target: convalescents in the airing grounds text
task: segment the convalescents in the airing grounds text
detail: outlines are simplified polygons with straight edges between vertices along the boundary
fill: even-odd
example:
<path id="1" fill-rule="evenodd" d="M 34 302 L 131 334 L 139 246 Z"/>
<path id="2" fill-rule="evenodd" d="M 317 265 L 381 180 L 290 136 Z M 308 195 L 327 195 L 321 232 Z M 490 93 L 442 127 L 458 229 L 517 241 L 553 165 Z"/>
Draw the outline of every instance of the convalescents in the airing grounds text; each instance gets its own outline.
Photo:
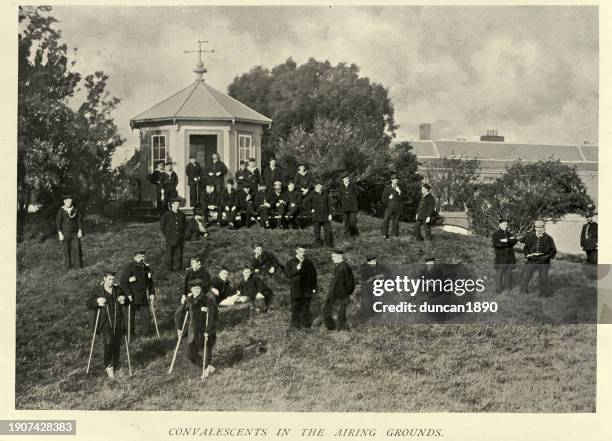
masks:
<path id="1" fill-rule="evenodd" d="M 251 427 L 209 427 L 187 426 L 176 426 L 169 429 L 168 434 L 173 437 L 216 437 L 275 438 L 292 437 L 328 439 L 352 438 L 439 438 L 444 436 L 442 428 L 427 428 L 393 427 L 385 428 L 349 427 L 327 428 L 317 427 L 283 428 Z"/>

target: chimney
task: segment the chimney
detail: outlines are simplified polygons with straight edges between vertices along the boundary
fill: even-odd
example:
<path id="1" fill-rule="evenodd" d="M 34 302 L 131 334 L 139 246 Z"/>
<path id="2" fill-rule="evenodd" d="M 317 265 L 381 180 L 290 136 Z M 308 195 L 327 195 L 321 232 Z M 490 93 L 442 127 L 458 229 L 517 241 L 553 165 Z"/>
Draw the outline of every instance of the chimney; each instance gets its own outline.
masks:
<path id="1" fill-rule="evenodd" d="M 431 124 L 429 123 L 423 123 L 419 125 L 419 140 L 431 140 Z"/>
<path id="2" fill-rule="evenodd" d="M 504 142 L 504 136 L 502 136 L 498 135 L 498 133 L 497 129 L 490 129 L 486 131 L 486 135 L 481 135 L 480 140 L 480 141 L 495 142 Z"/>

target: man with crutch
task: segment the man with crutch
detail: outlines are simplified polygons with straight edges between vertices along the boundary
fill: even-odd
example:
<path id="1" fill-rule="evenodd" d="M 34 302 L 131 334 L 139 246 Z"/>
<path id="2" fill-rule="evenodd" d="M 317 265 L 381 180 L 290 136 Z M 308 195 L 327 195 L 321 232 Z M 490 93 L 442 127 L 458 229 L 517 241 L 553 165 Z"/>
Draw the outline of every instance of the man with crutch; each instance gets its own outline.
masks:
<path id="1" fill-rule="evenodd" d="M 132 261 L 128 263 L 121 274 L 120 281 L 120 286 L 123 292 L 127 295 L 130 302 L 128 306 L 128 342 L 136 335 L 144 336 L 149 332 L 151 321 L 151 311 L 154 306 L 154 284 L 151 269 L 145 261 L 145 250 L 138 250 L 134 252 Z M 139 327 L 135 327 L 136 316 L 138 316 Z"/>
<path id="2" fill-rule="evenodd" d="M 115 274 L 113 271 L 107 270 L 103 272 L 103 280 L 102 284 L 94 289 L 86 301 L 87 308 L 93 311 L 93 318 L 96 324 L 91 346 L 88 367 L 90 363 L 96 335 L 102 335 L 104 346 L 104 364 L 106 372 L 109 378 L 114 378 L 119 367 L 121 343 L 122 338 L 125 339 L 129 370 L 131 375 L 131 368 L 129 354 L 129 348 L 127 345 L 127 327 L 124 322 L 124 308 L 129 305 L 129 300 L 117 285 L 114 284 Z"/>

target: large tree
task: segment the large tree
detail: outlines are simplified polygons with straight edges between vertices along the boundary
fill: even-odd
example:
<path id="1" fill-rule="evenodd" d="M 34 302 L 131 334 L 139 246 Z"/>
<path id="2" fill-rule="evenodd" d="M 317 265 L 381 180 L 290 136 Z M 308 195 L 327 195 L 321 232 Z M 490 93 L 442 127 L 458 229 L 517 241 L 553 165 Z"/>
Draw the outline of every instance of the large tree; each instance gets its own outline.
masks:
<path id="1" fill-rule="evenodd" d="M 50 15 L 51 7 L 34 7 L 24 6 L 19 8 L 18 99 L 18 234 L 22 231 L 29 205 L 34 202 L 42 205 L 44 211 L 50 211 L 56 206 L 63 192 L 74 193 L 83 207 L 95 205 L 109 196 L 112 191 L 113 174 L 110 168 L 111 155 L 123 141 L 110 115 L 119 102 L 117 98 L 110 96 L 106 89 L 107 76 L 100 71 L 84 77 L 74 70 L 75 60 L 71 59 L 67 45 L 61 41 L 61 32 L 56 29 L 57 20 Z"/>
<path id="2" fill-rule="evenodd" d="M 272 128 L 264 133 L 263 147 L 265 156 L 276 153 L 276 146 L 280 140 L 286 140 L 292 130 L 299 127 L 306 132 L 311 132 L 315 125 L 316 118 L 347 124 L 359 130 L 362 137 L 374 148 L 381 146 L 388 146 L 396 130 L 393 105 L 386 88 L 360 75 L 358 65 L 341 63 L 333 67 L 328 61 L 321 62 L 312 58 L 299 67 L 290 57 L 286 62 L 271 69 L 257 66 L 247 73 L 235 78 L 227 89 L 231 96 L 273 119 Z"/>

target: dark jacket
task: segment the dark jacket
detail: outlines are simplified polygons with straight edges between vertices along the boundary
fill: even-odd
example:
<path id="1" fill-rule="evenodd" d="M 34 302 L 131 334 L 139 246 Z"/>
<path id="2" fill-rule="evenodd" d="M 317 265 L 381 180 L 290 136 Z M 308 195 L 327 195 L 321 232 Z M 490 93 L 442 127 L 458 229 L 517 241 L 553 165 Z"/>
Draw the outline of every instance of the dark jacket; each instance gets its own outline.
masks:
<path id="1" fill-rule="evenodd" d="M 332 214 L 331 207 L 331 202 L 328 194 L 325 190 L 320 193 L 313 191 L 306 196 L 303 205 L 305 210 L 311 214 L 314 222 L 327 222 L 329 214 Z"/>
<path id="2" fill-rule="evenodd" d="M 301 208 L 302 202 L 303 202 L 303 198 L 300 190 L 296 189 L 293 191 L 286 191 L 285 196 L 288 210 L 293 210 Z"/>
<path id="3" fill-rule="evenodd" d="M 507 230 L 505 231 L 499 229 L 492 234 L 492 243 L 495 253 L 495 265 L 514 264 L 516 263 L 514 248 L 518 241 L 514 234 Z M 501 239 L 507 239 L 507 242 L 502 242 Z"/>
<path id="4" fill-rule="evenodd" d="M 425 221 L 427 217 L 433 216 L 435 209 L 435 200 L 432 194 L 430 193 L 422 196 L 418 204 L 417 209 L 417 220 L 421 221 Z"/>
<path id="5" fill-rule="evenodd" d="M 191 267 L 187 268 L 184 281 L 184 289 L 183 291 L 186 296 L 190 291 L 190 287 L 189 282 L 194 279 L 199 279 L 202 281 L 201 285 L 203 293 L 207 292 L 210 288 L 211 282 L 211 277 L 208 271 L 201 265 L 195 272 Z"/>
<path id="6" fill-rule="evenodd" d="M 245 188 L 251 188 L 249 187 L 244 186 L 243 189 L 239 190 L 237 193 L 236 200 L 238 209 L 242 211 L 245 211 L 249 205 L 249 203 L 253 204 L 253 197 L 252 197 L 250 192 L 247 193 L 244 189 Z"/>
<path id="7" fill-rule="evenodd" d="M 125 294 L 132 297 L 132 303 L 138 305 L 143 305 L 148 304 L 149 300 L 148 295 L 155 295 L 153 278 L 150 267 L 145 263 L 138 263 L 132 260 L 131 262 L 127 264 L 121 274 L 120 281 L 120 287 Z M 136 279 L 134 281 L 130 281 L 131 277 Z"/>
<path id="8" fill-rule="evenodd" d="M 230 208 L 237 207 L 238 203 L 237 191 L 233 189 L 229 192 L 227 188 L 221 192 L 220 201 L 220 205 L 224 211 L 228 207 Z"/>
<path id="9" fill-rule="evenodd" d="M 245 169 L 245 170 L 240 169 L 236 171 L 235 176 L 235 181 L 237 185 L 237 190 L 241 191 L 244 187 L 251 188 L 252 184 L 252 175 L 249 171 Z"/>
<path id="10" fill-rule="evenodd" d="M 247 280 L 241 279 L 240 283 L 237 288 L 241 295 L 248 297 L 254 303 L 256 298 L 257 293 L 261 293 L 264 297 L 266 303 L 268 306 L 272 296 L 272 291 L 269 289 L 261 278 L 253 274 Z"/>
<path id="11" fill-rule="evenodd" d="M 400 208 L 404 193 L 398 194 L 396 190 L 390 185 L 387 185 L 384 189 L 382 195 L 381 200 L 382 198 L 382 204 L 387 208 Z M 388 197 L 392 195 L 394 196 L 391 199 Z M 400 189 L 401 192 L 401 186 Z"/>
<path id="12" fill-rule="evenodd" d="M 580 245 L 584 250 L 589 251 L 596 250 L 598 247 L 598 225 L 595 221 L 590 223 L 586 223 L 582 228 L 580 240 Z"/>
<path id="13" fill-rule="evenodd" d="M 95 331 L 96 335 L 102 332 L 108 332 L 115 335 L 121 335 L 127 333 L 127 322 L 124 326 L 124 314 L 127 306 L 130 302 L 126 295 L 122 291 L 120 287 L 116 285 L 112 287 L 112 293 L 109 294 L 101 284 L 94 288 L 86 301 L 87 308 L 93 311 L 92 318 L 92 328 L 95 324 L 98 310 L 100 310 L 97 329 Z M 100 307 L 96 301 L 103 296 L 106 300 L 106 306 Z M 118 302 L 118 298 L 123 295 L 125 297 L 125 301 L 123 305 Z"/>
<path id="14" fill-rule="evenodd" d="M 253 199 L 253 205 L 255 210 L 258 211 L 261 207 L 267 200 L 268 195 L 267 191 L 257 191 Z M 272 208 L 271 205 L 270 208 Z"/>
<path id="15" fill-rule="evenodd" d="M 168 196 L 175 193 L 178 183 L 178 178 L 177 174 L 173 171 L 169 174 L 164 171 L 161 177 L 161 184 L 163 189 L 166 196 Z"/>
<path id="16" fill-rule="evenodd" d="M 281 170 L 277 164 L 273 170 L 269 167 L 263 170 L 261 177 L 261 182 L 265 183 L 269 191 L 273 190 L 273 185 L 275 181 L 279 181 L 283 182 L 283 175 Z"/>
<path id="17" fill-rule="evenodd" d="M 209 336 L 215 335 L 217 326 L 218 316 L 218 306 L 214 295 L 210 292 L 203 292 L 195 298 L 192 295 L 188 296 L 185 304 L 180 306 L 175 315 L 175 325 L 179 331 L 182 327 L 182 320 L 184 320 L 184 311 L 188 309 L 189 313 L 188 335 L 187 342 L 201 344 L 203 340 L 205 329 Z M 201 311 L 204 306 L 207 311 Z"/>
<path id="18" fill-rule="evenodd" d="M 281 208 L 282 205 L 286 205 L 286 199 L 285 192 L 281 190 L 281 192 L 277 194 L 275 190 L 271 190 L 268 194 L 266 199 L 270 204 L 272 209 L 276 209 Z"/>
<path id="19" fill-rule="evenodd" d="M 251 261 L 251 266 L 254 271 L 264 272 L 268 272 L 271 267 L 275 267 L 275 271 L 282 268 L 277 258 L 273 254 L 269 252 L 264 250 L 260 256 L 256 257 L 253 254 L 253 258 Z"/>
<path id="20" fill-rule="evenodd" d="M 556 255 L 557 251 L 553 238 L 545 232 L 541 238 L 537 237 L 535 232 L 530 232 L 523 240 L 525 245 L 523 251 L 526 257 L 529 254 L 537 252 L 544 255 L 528 257 L 528 263 L 538 263 L 549 264 L 551 259 Z"/>
<path id="21" fill-rule="evenodd" d="M 309 298 L 313 297 L 313 291 L 317 289 L 317 272 L 313 264 L 309 259 L 305 258 L 300 269 L 296 269 L 299 262 L 295 256 L 294 258 L 290 259 L 285 266 L 285 275 L 289 278 L 290 286 L 290 294 L 292 299 Z"/>
<path id="22" fill-rule="evenodd" d="M 167 245 L 176 245 L 183 243 L 186 224 L 186 219 L 184 214 L 180 210 L 176 213 L 171 210 L 167 210 L 162 216 L 160 222 L 161 226 L 161 230 L 165 238 Z"/>
<path id="23" fill-rule="evenodd" d="M 188 185 L 190 186 L 194 185 L 195 181 L 193 180 L 196 178 L 201 178 L 202 176 L 202 169 L 199 163 L 196 162 L 195 164 L 189 163 L 186 167 L 186 173 L 188 180 Z"/>
<path id="24" fill-rule="evenodd" d="M 329 287 L 329 299 L 344 299 L 350 297 L 355 288 L 355 281 L 353 271 L 345 261 L 334 265 L 334 269 Z"/>
<path id="25" fill-rule="evenodd" d="M 309 172 L 307 172 L 303 175 L 298 172 L 297 171 L 294 177 L 294 181 L 296 189 L 300 189 L 300 190 L 305 188 L 309 189 L 309 190 L 313 188 L 313 186 L 311 176 Z"/>
<path id="26" fill-rule="evenodd" d="M 221 302 L 235 293 L 235 291 L 232 287 L 229 281 L 224 281 L 218 277 L 214 277 L 211 282 L 211 288 L 215 288 L 219 291 L 219 295 L 217 299 L 218 302 Z"/>
<path id="27" fill-rule="evenodd" d="M 78 231 L 83 229 L 83 223 L 82 218 L 78 209 L 74 206 L 72 206 L 69 214 L 64 208 L 60 208 L 57 214 L 56 219 L 56 227 L 58 232 L 67 233 L 77 233 Z"/>
<path id="28" fill-rule="evenodd" d="M 256 168 L 252 170 L 247 167 L 247 168 L 245 172 L 247 173 L 246 177 L 247 181 L 251 184 L 248 186 L 252 189 L 252 193 L 257 191 L 257 185 L 260 183 L 261 179 L 261 173 L 258 168 Z"/>
<path id="29" fill-rule="evenodd" d="M 151 183 L 159 187 L 161 186 L 161 181 L 164 171 L 160 169 L 155 169 L 151 174 L 150 179 Z"/>
<path id="30" fill-rule="evenodd" d="M 218 160 L 217 162 L 211 164 L 211 165 L 207 171 L 208 178 L 208 182 L 222 182 L 224 177 L 227 172 L 227 167 L 222 161 Z M 220 171 L 221 174 L 217 176 Z"/>
<path id="31" fill-rule="evenodd" d="M 354 212 L 358 211 L 358 199 L 359 189 L 356 184 L 351 182 L 347 188 L 342 182 L 339 186 L 338 194 L 340 199 L 342 212 Z"/>
<path id="32" fill-rule="evenodd" d="M 219 196 L 217 192 L 213 191 L 212 193 L 204 192 L 201 193 L 201 205 L 207 209 L 208 209 L 208 206 L 214 206 L 218 208 L 220 204 Z"/>

